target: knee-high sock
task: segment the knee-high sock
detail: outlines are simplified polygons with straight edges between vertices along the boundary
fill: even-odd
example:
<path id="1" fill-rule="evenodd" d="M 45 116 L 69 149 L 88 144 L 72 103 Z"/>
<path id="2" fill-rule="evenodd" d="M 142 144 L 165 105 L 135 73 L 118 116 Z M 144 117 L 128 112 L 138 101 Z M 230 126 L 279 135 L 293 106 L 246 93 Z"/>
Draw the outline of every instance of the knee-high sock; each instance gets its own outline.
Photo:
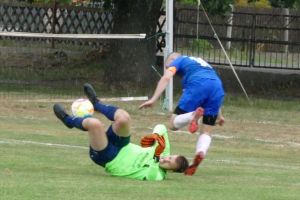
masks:
<path id="1" fill-rule="evenodd" d="M 196 146 L 196 153 L 203 152 L 204 156 L 205 156 L 208 150 L 211 143 L 211 136 L 206 133 L 201 134 L 198 138 L 198 140 Z"/>
<path id="2" fill-rule="evenodd" d="M 114 115 L 116 111 L 119 108 L 117 107 L 112 105 L 108 105 L 104 104 L 100 101 L 95 104 L 94 105 L 94 109 L 99 112 L 101 113 L 107 118 L 112 121 L 114 121 Z"/>
<path id="3" fill-rule="evenodd" d="M 175 128 L 179 129 L 189 124 L 193 118 L 193 113 L 195 112 L 191 112 L 187 113 L 179 115 L 176 116 L 173 121 L 173 124 Z"/>
<path id="4" fill-rule="evenodd" d="M 86 130 L 82 125 L 82 123 L 85 118 L 80 117 L 76 117 L 66 116 L 64 119 L 65 123 L 69 126 L 67 127 L 75 127 L 84 131 L 86 131 Z"/>

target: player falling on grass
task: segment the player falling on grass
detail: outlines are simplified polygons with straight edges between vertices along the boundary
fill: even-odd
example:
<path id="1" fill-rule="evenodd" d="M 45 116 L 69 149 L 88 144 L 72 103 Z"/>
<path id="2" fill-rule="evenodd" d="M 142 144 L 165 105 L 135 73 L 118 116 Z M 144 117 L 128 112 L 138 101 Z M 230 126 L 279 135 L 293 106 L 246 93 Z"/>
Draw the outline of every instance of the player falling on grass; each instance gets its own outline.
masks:
<path id="1" fill-rule="evenodd" d="M 188 162 L 185 157 L 178 155 L 170 155 L 170 146 L 168 138 L 167 128 L 163 125 L 160 124 L 155 126 L 153 133 L 142 138 L 141 142 L 141 146 L 130 143 L 130 115 L 124 110 L 111 105 L 106 105 L 97 98 L 95 91 L 90 84 L 84 84 L 84 92 L 93 105 L 95 110 L 102 114 L 112 122 L 111 126 L 105 132 L 103 123 L 98 119 L 91 117 L 85 118 L 69 116 L 61 105 L 55 104 L 53 108 L 55 114 L 67 127 L 71 128 L 75 127 L 84 131 L 88 131 L 90 146 L 90 158 L 97 164 L 105 168 L 106 172 L 114 176 L 119 176 L 142 180 L 161 180 L 165 179 L 167 170 L 182 173 L 188 168 Z"/>
<path id="2" fill-rule="evenodd" d="M 224 123 L 224 119 L 221 113 L 221 107 L 223 103 L 224 93 L 222 83 L 215 71 L 207 62 L 200 58 L 185 56 L 175 52 L 167 57 L 165 64 L 166 71 L 157 84 L 156 89 L 151 99 L 150 99 L 139 106 L 141 108 L 151 107 L 160 96 L 167 86 L 171 78 L 176 74 L 182 78 L 183 93 L 171 117 L 170 124 L 170 130 L 177 130 L 188 125 L 189 131 L 194 134 L 198 128 L 198 119 L 203 116 L 202 122 L 203 126 L 196 145 L 196 151 L 193 164 L 185 171 L 185 175 L 192 175 L 195 173 L 198 166 L 204 158 L 207 152 L 211 142 L 211 138 L 210 134 L 214 125 L 217 123 L 221 125 Z"/>

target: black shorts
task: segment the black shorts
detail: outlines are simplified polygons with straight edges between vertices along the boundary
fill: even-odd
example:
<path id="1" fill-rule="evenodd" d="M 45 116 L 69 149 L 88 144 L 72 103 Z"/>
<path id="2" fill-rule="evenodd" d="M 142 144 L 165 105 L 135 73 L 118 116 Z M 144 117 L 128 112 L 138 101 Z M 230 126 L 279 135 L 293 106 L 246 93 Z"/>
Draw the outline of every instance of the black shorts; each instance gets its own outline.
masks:
<path id="1" fill-rule="evenodd" d="M 108 140 L 108 145 L 103 150 L 99 151 L 93 150 L 91 146 L 89 152 L 90 155 L 90 158 L 97 164 L 103 167 L 105 167 L 106 163 L 110 162 L 111 161 L 116 157 L 120 150 L 130 142 L 130 136 L 126 137 L 122 137 L 118 136 L 113 130 L 111 125 L 106 132 L 106 133 Z"/>

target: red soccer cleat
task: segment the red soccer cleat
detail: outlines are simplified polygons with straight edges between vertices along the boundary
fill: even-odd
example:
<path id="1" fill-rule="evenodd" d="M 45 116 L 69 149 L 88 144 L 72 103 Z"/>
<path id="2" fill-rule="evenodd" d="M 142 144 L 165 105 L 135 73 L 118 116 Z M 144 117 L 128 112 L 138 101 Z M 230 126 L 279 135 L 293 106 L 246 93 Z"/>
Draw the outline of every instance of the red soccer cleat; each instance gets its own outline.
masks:
<path id="1" fill-rule="evenodd" d="M 203 108 L 199 107 L 194 111 L 194 115 L 192 120 L 189 125 L 188 129 L 190 133 L 195 133 L 198 129 L 198 121 L 201 116 L 203 116 L 204 110 Z"/>
<path id="2" fill-rule="evenodd" d="M 188 176 L 192 176 L 196 171 L 198 167 L 204 158 L 204 156 L 203 152 L 200 152 L 196 154 L 192 165 L 191 165 L 185 170 L 184 174 Z"/>

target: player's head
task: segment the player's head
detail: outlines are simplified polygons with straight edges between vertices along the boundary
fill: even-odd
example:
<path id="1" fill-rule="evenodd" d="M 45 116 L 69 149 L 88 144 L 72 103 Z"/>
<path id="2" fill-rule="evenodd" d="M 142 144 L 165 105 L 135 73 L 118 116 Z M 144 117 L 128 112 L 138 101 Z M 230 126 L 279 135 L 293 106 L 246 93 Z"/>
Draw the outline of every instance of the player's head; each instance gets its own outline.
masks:
<path id="1" fill-rule="evenodd" d="M 167 66 L 173 62 L 177 57 L 181 56 L 181 54 L 176 52 L 174 52 L 170 53 L 167 57 L 165 62 L 165 66 Z"/>
<path id="2" fill-rule="evenodd" d="M 167 170 L 172 170 L 174 172 L 182 173 L 187 169 L 189 165 L 188 161 L 184 156 L 178 155 L 169 155 L 171 156 L 162 157 L 160 158 L 159 163 L 160 167 Z"/>

